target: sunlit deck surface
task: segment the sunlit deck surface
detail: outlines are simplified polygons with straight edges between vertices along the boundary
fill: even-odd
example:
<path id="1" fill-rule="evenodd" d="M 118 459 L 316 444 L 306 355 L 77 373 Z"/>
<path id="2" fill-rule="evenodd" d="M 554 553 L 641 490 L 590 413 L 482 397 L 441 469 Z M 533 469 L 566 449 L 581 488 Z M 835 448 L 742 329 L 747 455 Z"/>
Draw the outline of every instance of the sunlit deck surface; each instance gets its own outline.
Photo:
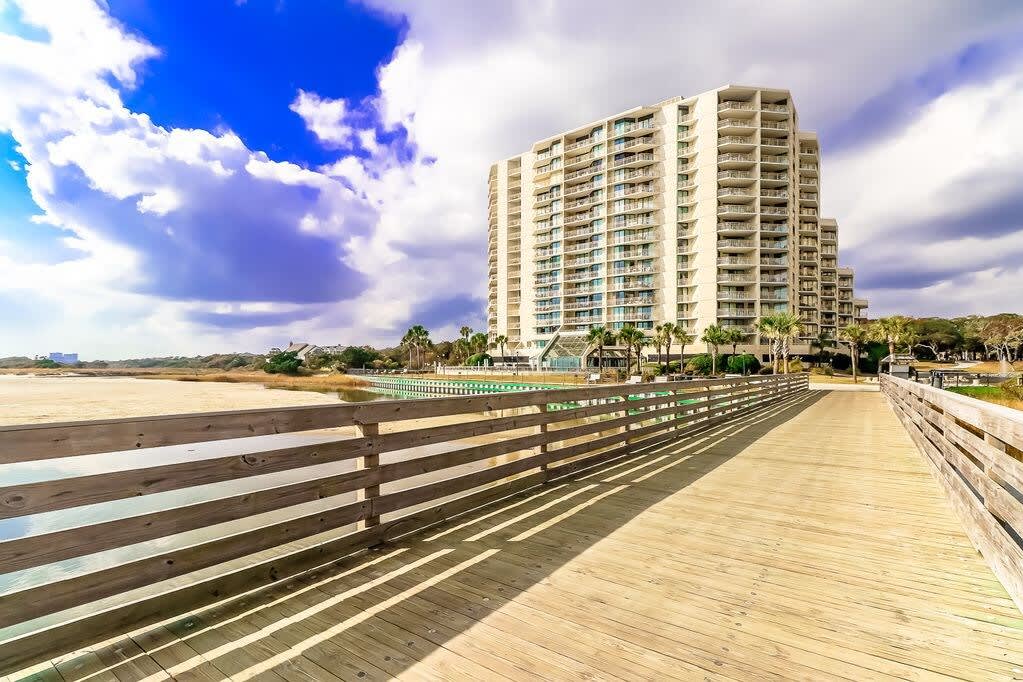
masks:
<path id="1" fill-rule="evenodd" d="M 472 514 L 403 543 L 388 545 L 322 573 L 285 582 L 38 668 L 37 679 L 286 679 L 290 680 L 455 679 L 803 679 L 1023 679 L 1023 619 L 1006 592 L 973 547 L 902 425 L 878 392 L 812 391 L 706 433 L 677 440 L 652 452 Z"/>

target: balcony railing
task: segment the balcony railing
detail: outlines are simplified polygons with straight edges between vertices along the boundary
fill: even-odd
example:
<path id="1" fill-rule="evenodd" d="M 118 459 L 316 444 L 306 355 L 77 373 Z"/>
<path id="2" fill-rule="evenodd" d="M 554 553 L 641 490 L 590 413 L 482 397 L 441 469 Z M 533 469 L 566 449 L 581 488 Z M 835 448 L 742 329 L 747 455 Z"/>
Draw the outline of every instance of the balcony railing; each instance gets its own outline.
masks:
<path id="1" fill-rule="evenodd" d="M 756 143 L 752 136 L 744 136 L 727 135 L 723 136 L 719 136 L 718 145 L 729 144 L 744 144 L 755 145 Z"/>
<path id="2" fill-rule="evenodd" d="M 652 162 L 656 160 L 655 154 L 651 152 L 641 152 L 625 157 L 613 160 L 610 168 L 615 168 L 629 164 L 639 162 Z"/>
<path id="3" fill-rule="evenodd" d="M 567 174 L 563 177 L 567 181 L 580 177 L 594 174 L 603 170 L 603 163 L 597 163 L 588 167 Z"/>
<path id="4" fill-rule="evenodd" d="M 718 111 L 730 109 L 751 111 L 755 111 L 754 103 L 749 102 L 730 100 L 726 100 L 719 103 L 718 107 Z"/>
<path id="5" fill-rule="evenodd" d="M 787 105 L 772 104 L 764 103 L 760 106 L 763 111 L 767 111 L 781 113 L 788 113 L 789 109 Z"/>
<path id="6" fill-rule="evenodd" d="M 718 248 L 750 248 L 755 247 L 755 243 L 751 240 L 735 239 L 722 239 L 717 242 Z"/>
<path id="7" fill-rule="evenodd" d="M 621 135 L 636 130 L 653 129 L 657 127 L 651 118 L 643 121 L 627 122 L 615 125 L 613 132 L 613 135 Z"/>
<path id="8" fill-rule="evenodd" d="M 657 240 L 657 237 L 655 233 L 649 232 L 651 233 L 645 233 L 621 236 L 612 238 L 609 242 L 611 246 L 635 243 L 642 243 L 653 242 Z"/>
<path id="9" fill-rule="evenodd" d="M 763 197 L 774 198 L 780 198 L 785 199 L 789 196 L 788 192 L 784 190 L 766 189 L 761 189 L 759 194 Z"/>
<path id="10" fill-rule="evenodd" d="M 720 231 L 756 231 L 756 224 L 750 221 L 719 221 L 716 228 Z"/>
<path id="11" fill-rule="evenodd" d="M 746 213 L 751 214 L 755 212 L 755 209 L 751 206 L 746 205 L 724 204 L 720 204 L 717 211 L 719 214 L 730 213 Z"/>
<path id="12" fill-rule="evenodd" d="M 728 170 L 718 171 L 717 177 L 719 180 L 730 179 L 753 179 L 753 175 L 750 171 Z"/>
<path id="13" fill-rule="evenodd" d="M 727 162 L 750 162 L 754 161 L 754 157 L 751 154 L 737 153 L 718 154 L 718 163 Z"/>
<path id="14" fill-rule="evenodd" d="M 734 127 L 749 128 L 754 128 L 755 126 L 754 122 L 749 119 L 738 119 L 730 118 L 728 119 L 722 119 L 718 121 L 718 128 Z"/>
<path id="15" fill-rule="evenodd" d="M 788 215 L 788 211 L 785 207 L 762 206 L 759 213 L 766 215 Z"/>

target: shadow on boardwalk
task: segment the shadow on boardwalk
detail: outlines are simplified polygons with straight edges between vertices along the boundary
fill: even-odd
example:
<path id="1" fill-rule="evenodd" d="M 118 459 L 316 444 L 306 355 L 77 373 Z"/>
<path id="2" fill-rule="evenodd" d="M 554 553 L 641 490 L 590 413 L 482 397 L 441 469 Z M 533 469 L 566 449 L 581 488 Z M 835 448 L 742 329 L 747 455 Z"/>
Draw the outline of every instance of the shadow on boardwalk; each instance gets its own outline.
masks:
<path id="1" fill-rule="evenodd" d="M 662 590 L 656 573 L 645 573 L 643 551 L 657 556 L 666 535 L 683 532 L 689 520 L 657 512 L 656 506 L 738 455 L 750 445 L 827 395 L 827 391 L 814 391 L 755 411 L 736 421 L 678 439 L 466 515 L 420 535 L 346 560 L 331 569 L 282 582 L 57 664 L 58 679 L 253 679 L 387 679 L 404 674 L 414 679 L 579 678 L 754 677 L 765 669 L 723 660 L 708 645 L 704 654 L 674 651 L 651 634 L 649 647 L 635 643 L 642 625 L 620 614 L 613 620 L 599 620 L 603 603 L 565 589 L 556 590 L 557 599 L 541 601 L 529 591 L 578 558 L 577 576 L 596 570 L 584 557 L 599 543 L 612 545 L 600 554 L 602 570 L 618 572 L 621 599 L 659 601 Z M 616 534 L 649 509 L 660 532 L 645 535 L 640 521 L 630 527 L 628 543 L 617 547 Z M 616 583 L 608 582 L 605 589 L 616 593 Z"/>

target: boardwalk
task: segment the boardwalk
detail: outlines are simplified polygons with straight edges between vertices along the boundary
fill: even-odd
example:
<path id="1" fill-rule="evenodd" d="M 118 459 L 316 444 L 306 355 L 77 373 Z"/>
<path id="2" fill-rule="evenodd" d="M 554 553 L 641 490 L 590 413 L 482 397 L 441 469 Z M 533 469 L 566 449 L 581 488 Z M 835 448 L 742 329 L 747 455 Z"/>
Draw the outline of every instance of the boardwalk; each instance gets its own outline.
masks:
<path id="1" fill-rule="evenodd" d="M 87 653 L 37 667 L 38 679 L 239 679 L 288 680 L 459 679 L 679 679 L 712 680 L 1023 679 L 1023 617 L 972 545 L 904 428 L 878 392 L 812 391 L 776 403 L 705 433 L 683 438 L 576 479 L 551 485 L 432 530 L 412 542 L 387 545 L 328 571 L 302 577 L 127 636 Z"/>

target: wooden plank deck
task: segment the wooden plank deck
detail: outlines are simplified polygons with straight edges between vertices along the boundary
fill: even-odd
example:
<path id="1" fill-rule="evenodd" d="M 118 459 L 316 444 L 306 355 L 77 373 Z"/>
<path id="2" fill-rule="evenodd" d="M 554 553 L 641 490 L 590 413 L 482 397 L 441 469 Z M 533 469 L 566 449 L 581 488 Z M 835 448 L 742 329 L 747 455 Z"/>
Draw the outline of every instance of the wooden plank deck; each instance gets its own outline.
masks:
<path id="1" fill-rule="evenodd" d="M 36 667 L 36 680 L 262 679 L 267 680 L 693 679 L 712 680 L 1023 679 L 1023 617 L 970 543 L 901 424 L 878 392 L 813 391 L 709 432 L 676 441 L 632 459 L 449 523 L 407 543 L 390 545 L 323 573 L 308 575 L 130 635 L 101 648 Z"/>

